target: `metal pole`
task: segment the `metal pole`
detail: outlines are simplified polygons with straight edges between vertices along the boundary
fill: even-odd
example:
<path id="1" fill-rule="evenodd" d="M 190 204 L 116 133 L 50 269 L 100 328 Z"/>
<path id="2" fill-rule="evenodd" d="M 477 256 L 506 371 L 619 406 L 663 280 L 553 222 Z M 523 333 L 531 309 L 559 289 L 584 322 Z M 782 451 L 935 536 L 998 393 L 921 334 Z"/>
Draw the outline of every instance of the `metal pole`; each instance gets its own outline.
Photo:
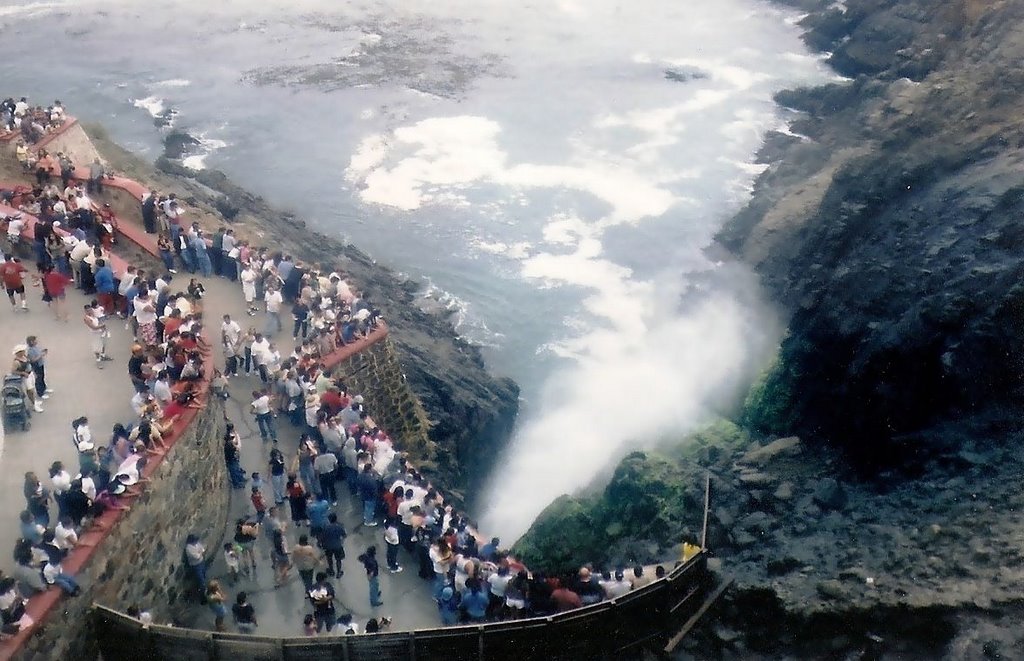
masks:
<path id="1" fill-rule="evenodd" d="M 706 476 L 705 496 L 701 544 L 702 549 L 707 549 L 707 536 L 710 502 L 710 494 L 711 474 L 709 470 Z"/>

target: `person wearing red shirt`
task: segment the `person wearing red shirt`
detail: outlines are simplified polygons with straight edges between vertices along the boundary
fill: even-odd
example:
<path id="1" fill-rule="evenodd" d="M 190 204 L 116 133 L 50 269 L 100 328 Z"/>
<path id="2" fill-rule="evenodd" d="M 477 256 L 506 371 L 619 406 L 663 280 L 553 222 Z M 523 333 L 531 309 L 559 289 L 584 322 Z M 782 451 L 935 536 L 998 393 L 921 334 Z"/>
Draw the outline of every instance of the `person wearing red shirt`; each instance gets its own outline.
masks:
<path id="1" fill-rule="evenodd" d="M 556 606 L 556 612 L 563 612 L 583 607 L 582 602 L 578 594 L 564 585 L 560 583 L 558 587 L 552 592 L 551 597 Z"/>
<path id="2" fill-rule="evenodd" d="M 20 308 L 23 311 L 28 311 L 27 302 L 25 295 L 25 288 L 22 274 L 27 271 L 18 258 L 11 255 L 0 267 L 0 277 L 2 280 L 13 309 L 18 310 L 16 306 L 16 295 L 20 296 L 21 303 Z"/>
<path id="3" fill-rule="evenodd" d="M 338 414 L 344 407 L 339 389 L 333 385 L 325 392 L 321 398 L 321 406 L 328 412 L 328 416 L 333 416 Z"/>
<path id="4" fill-rule="evenodd" d="M 56 270 L 51 266 L 46 266 L 42 278 L 42 283 L 45 295 L 50 299 L 50 306 L 54 313 L 55 319 L 66 322 L 70 321 L 66 306 L 66 288 L 72 282 L 71 278 Z"/>

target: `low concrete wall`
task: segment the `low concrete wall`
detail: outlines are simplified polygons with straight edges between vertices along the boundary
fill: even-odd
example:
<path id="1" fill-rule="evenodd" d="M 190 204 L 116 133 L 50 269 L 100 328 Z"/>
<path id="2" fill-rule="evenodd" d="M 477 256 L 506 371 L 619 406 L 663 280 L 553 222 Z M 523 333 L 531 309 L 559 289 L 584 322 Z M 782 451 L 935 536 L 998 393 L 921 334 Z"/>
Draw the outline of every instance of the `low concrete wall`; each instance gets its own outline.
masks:
<path id="1" fill-rule="evenodd" d="M 49 153 L 54 154 L 61 152 L 71 155 L 72 161 L 79 165 L 87 165 L 100 156 L 82 127 L 75 118 L 70 118 L 59 131 L 45 137 L 37 143 L 36 148 L 45 148 Z"/>
<path id="2" fill-rule="evenodd" d="M 197 415 L 149 478 L 140 495 L 130 501 L 132 506 L 98 541 L 93 554 L 76 574 L 84 592 L 77 598 L 59 597 L 60 601 L 12 658 L 27 661 L 95 658 L 95 636 L 89 625 L 90 608 L 96 603 L 122 609 L 134 603 L 146 608 L 160 621 L 178 621 L 195 607 L 195 600 L 190 603 L 183 596 L 193 583 L 182 561 L 184 538 L 190 530 L 202 535 L 221 535 L 227 524 L 229 491 L 220 440 L 225 429 L 224 410 L 220 400 L 216 400 Z M 211 554 L 216 545 L 207 544 Z"/>

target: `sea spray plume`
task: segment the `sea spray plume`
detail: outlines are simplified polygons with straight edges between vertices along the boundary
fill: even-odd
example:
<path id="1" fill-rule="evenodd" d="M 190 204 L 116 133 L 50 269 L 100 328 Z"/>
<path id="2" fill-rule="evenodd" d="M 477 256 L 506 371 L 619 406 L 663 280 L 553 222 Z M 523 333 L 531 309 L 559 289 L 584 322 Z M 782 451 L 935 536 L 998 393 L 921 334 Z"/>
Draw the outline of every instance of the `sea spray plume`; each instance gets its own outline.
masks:
<path id="1" fill-rule="evenodd" d="M 522 535 L 542 509 L 560 495 L 592 482 L 604 469 L 630 451 L 656 444 L 657 440 L 691 431 L 717 410 L 734 405 L 743 388 L 764 365 L 779 337 L 779 320 L 761 301 L 754 277 L 739 266 L 721 265 L 689 278 L 689 286 L 661 284 L 651 288 L 650 314 L 641 319 L 640 330 L 626 335 L 602 328 L 584 337 L 588 349 L 576 363 L 558 372 L 546 384 L 538 410 L 518 433 L 481 501 L 485 509 L 482 528 L 505 539 L 515 539 Z"/>

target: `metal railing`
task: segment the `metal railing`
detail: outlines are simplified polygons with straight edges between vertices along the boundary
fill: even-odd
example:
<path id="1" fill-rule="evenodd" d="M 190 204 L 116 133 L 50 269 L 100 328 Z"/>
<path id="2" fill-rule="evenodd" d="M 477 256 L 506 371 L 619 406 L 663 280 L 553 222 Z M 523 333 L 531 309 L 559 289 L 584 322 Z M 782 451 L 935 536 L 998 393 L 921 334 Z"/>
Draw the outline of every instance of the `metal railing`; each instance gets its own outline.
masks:
<path id="1" fill-rule="evenodd" d="M 411 661 L 442 658 L 452 661 L 619 659 L 639 656 L 640 649 L 662 650 L 670 640 L 670 635 L 707 608 L 706 600 L 715 594 L 714 576 L 707 570 L 707 555 L 704 551 L 659 580 L 619 598 L 553 616 L 481 624 L 353 636 L 286 637 L 282 638 L 214 632 L 157 625 L 144 628 L 139 621 L 101 605 L 94 606 L 93 626 L 104 661 L 145 659 L 152 661 L 255 659 L 262 661 L 308 661 L 330 659 L 349 661 Z"/>

